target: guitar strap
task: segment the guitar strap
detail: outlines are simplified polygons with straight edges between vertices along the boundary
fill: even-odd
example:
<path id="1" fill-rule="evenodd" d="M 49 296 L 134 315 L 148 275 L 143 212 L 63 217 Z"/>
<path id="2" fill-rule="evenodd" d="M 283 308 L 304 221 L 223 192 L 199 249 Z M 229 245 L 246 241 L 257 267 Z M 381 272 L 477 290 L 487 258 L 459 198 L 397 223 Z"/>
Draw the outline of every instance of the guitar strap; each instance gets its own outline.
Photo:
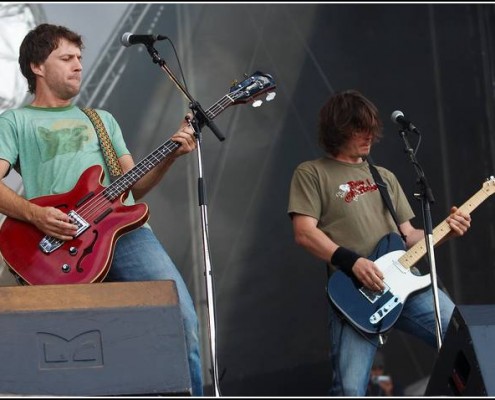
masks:
<path id="1" fill-rule="evenodd" d="M 119 162 L 114 148 L 109 137 L 105 127 L 100 117 L 96 111 L 92 108 L 80 108 L 88 117 L 91 121 L 96 131 L 105 160 L 110 173 L 110 179 L 113 181 L 122 175 L 123 173 L 122 169 Z"/>
<path id="2" fill-rule="evenodd" d="M 383 180 L 377 169 L 373 163 L 370 156 L 365 159 L 367 159 L 371 173 L 380 191 L 382 197 L 394 220 L 397 226 L 399 232 L 405 243 L 406 241 L 406 236 L 402 232 L 399 225 L 398 218 L 392 204 L 389 193 L 388 194 L 387 186 Z"/>

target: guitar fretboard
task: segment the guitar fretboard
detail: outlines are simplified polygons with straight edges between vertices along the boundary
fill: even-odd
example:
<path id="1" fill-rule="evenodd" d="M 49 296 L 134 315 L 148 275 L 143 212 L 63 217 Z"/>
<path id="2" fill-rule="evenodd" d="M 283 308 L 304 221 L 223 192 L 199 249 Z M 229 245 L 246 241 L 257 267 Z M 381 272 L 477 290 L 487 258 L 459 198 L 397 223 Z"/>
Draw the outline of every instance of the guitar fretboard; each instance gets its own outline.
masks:
<path id="1" fill-rule="evenodd" d="M 137 164 L 129 171 L 120 177 L 105 189 L 103 193 L 106 198 L 112 201 L 114 200 L 129 189 L 143 176 L 154 168 L 164 159 L 181 145 L 180 144 L 171 140 L 169 140 L 155 150 L 148 156 Z"/>
<path id="2" fill-rule="evenodd" d="M 422 239 L 407 251 L 404 255 L 399 258 L 399 261 L 403 267 L 410 269 L 413 266 L 426 254 L 426 240 Z M 460 207 L 458 208 L 468 214 L 474 210 L 493 193 L 493 188 L 490 189 L 489 185 L 485 183 L 485 186 Z M 435 246 L 450 233 L 451 229 L 448 223 L 444 220 L 432 230 L 434 247 Z"/>
<path id="3" fill-rule="evenodd" d="M 180 143 L 174 141 L 169 139 L 136 165 L 129 171 L 120 177 L 105 189 L 103 193 L 108 200 L 113 201 L 128 190 L 140 179 L 159 164 L 163 160 L 180 146 Z M 232 93 L 229 97 L 229 94 L 225 95 L 207 110 L 205 112 L 209 119 L 213 119 L 235 101 Z"/>

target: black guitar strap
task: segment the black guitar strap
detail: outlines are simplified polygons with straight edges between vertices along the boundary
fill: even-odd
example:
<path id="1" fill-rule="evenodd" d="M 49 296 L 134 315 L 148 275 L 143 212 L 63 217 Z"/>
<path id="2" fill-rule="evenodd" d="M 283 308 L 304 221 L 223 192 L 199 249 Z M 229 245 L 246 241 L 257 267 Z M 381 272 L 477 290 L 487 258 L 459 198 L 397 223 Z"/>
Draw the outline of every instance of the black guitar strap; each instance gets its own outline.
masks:
<path id="1" fill-rule="evenodd" d="M 387 186 L 383 180 L 377 169 L 373 163 L 370 156 L 365 159 L 367 159 L 371 173 L 379 189 L 383 199 L 391 214 L 397 226 L 399 232 L 405 243 L 406 241 L 406 236 L 402 232 L 399 225 L 398 218 L 392 204 L 389 193 L 388 194 Z"/>

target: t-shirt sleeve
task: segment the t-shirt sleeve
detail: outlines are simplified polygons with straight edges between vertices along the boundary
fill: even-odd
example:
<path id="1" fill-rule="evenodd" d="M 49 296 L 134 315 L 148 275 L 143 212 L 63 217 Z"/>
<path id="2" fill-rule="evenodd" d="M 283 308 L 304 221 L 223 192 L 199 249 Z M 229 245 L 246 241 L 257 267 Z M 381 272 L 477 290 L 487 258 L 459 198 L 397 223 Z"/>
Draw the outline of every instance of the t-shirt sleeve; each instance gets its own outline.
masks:
<path id="1" fill-rule="evenodd" d="M 320 186 L 316 177 L 311 171 L 300 166 L 294 171 L 290 186 L 288 212 L 289 216 L 295 213 L 300 214 L 307 215 L 317 219 L 320 218 L 321 211 L 320 190 Z"/>
<path id="2" fill-rule="evenodd" d="M 18 151 L 18 138 L 14 124 L 11 118 L 12 114 L 10 112 L 6 112 L 0 116 L 0 159 L 3 159 L 7 161 L 11 164 L 11 167 L 14 166 L 17 161 L 19 152 Z"/>

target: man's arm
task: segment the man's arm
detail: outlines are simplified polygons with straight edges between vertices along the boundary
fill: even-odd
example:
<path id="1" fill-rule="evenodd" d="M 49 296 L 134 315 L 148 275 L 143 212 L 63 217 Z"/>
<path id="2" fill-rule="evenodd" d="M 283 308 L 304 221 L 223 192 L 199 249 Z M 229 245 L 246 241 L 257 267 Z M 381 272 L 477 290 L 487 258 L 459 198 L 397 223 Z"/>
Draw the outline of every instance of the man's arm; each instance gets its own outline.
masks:
<path id="1" fill-rule="evenodd" d="M 149 191 L 159 183 L 165 174 L 177 158 L 192 151 L 196 148 L 196 140 L 194 136 L 194 131 L 185 118 L 176 133 L 170 138 L 175 142 L 180 143 L 180 147 L 167 157 L 159 164 L 149 172 L 142 177 L 132 188 L 133 195 L 136 200 L 140 199 L 146 195 Z M 125 174 L 136 165 L 131 155 L 125 155 L 118 159 Z M 186 118 L 192 118 L 192 114 L 188 114 Z"/>
<path id="2" fill-rule="evenodd" d="M 400 225 L 401 232 L 406 236 L 406 248 L 410 248 L 419 241 L 424 238 L 424 231 L 420 229 L 415 228 L 411 223 L 410 221 L 406 221 Z"/>
<path id="3" fill-rule="evenodd" d="M 78 228 L 71 223 L 69 217 L 61 211 L 53 207 L 42 207 L 30 202 L 15 192 L 0 180 L 0 213 L 33 224 L 40 230 L 46 234 L 64 240 L 71 240 Z M 4 178 L 10 168 L 10 164 L 6 160 L 0 159 L 0 177 Z"/>
<path id="4" fill-rule="evenodd" d="M 327 262 L 330 261 L 333 254 L 338 247 L 338 245 L 334 242 L 322 231 L 317 226 L 317 219 L 306 215 L 298 214 L 292 214 L 292 220 L 295 242 L 299 245 L 303 247 L 313 255 Z"/>
<path id="5" fill-rule="evenodd" d="M 333 241 L 322 231 L 317 226 L 318 220 L 310 216 L 299 214 L 293 214 L 292 219 L 294 234 L 296 243 L 304 248 L 312 254 L 321 259 L 327 262 L 331 260 L 337 250 L 341 247 Z M 352 272 L 361 283 L 372 290 L 383 289 L 384 287 L 383 282 L 384 276 L 377 266 L 371 261 L 364 257 L 359 257 L 359 255 L 355 255 L 356 261 L 350 266 Z"/>
<path id="6" fill-rule="evenodd" d="M 471 219 L 470 215 L 463 212 L 455 206 L 451 208 L 451 214 L 445 219 L 451 229 L 451 231 L 439 242 L 434 245 L 439 245 L 451 238 L 464 235 L 470 227 Z M 406 244 L 407 248 L 410 248 L 420 240 L 424 238 L 424 231 L 413 227 L 409 220 L 408 221 L 400 225 L 401 230 L 406 237 Z"/>
<path id="7" fill-rule="evenodd" d="M 331 261 L 334 254 L 340 246 L 334 242 L 322 231 L 317 226 L 318 220 L 310 216 L 299 214 L 293 214 L 292 220 L 295 239 L 296 243 L 317 257 L 327 262 Z M 355 262 L 351 267 L 351 271 L 362 284 L 372 290 L 384 289 L 383 281 L 384 277 L 382 273 L 376 265 L 365 257 L 357 257 L 360 255 L 355 255 Z M 462 212 L 455 207 L 453 207 L 449 216 L 446 220 L 452 230 L 439 244 L 452 237 L 461 236 L 469 229 L 471 220 L 470 215 Z M 415 228 L 408 220 L 400 225 L 401 230 L 406 237 L 406 246 L 410 248 L 421 239 L 425 239 L 423 230 Z"/>

